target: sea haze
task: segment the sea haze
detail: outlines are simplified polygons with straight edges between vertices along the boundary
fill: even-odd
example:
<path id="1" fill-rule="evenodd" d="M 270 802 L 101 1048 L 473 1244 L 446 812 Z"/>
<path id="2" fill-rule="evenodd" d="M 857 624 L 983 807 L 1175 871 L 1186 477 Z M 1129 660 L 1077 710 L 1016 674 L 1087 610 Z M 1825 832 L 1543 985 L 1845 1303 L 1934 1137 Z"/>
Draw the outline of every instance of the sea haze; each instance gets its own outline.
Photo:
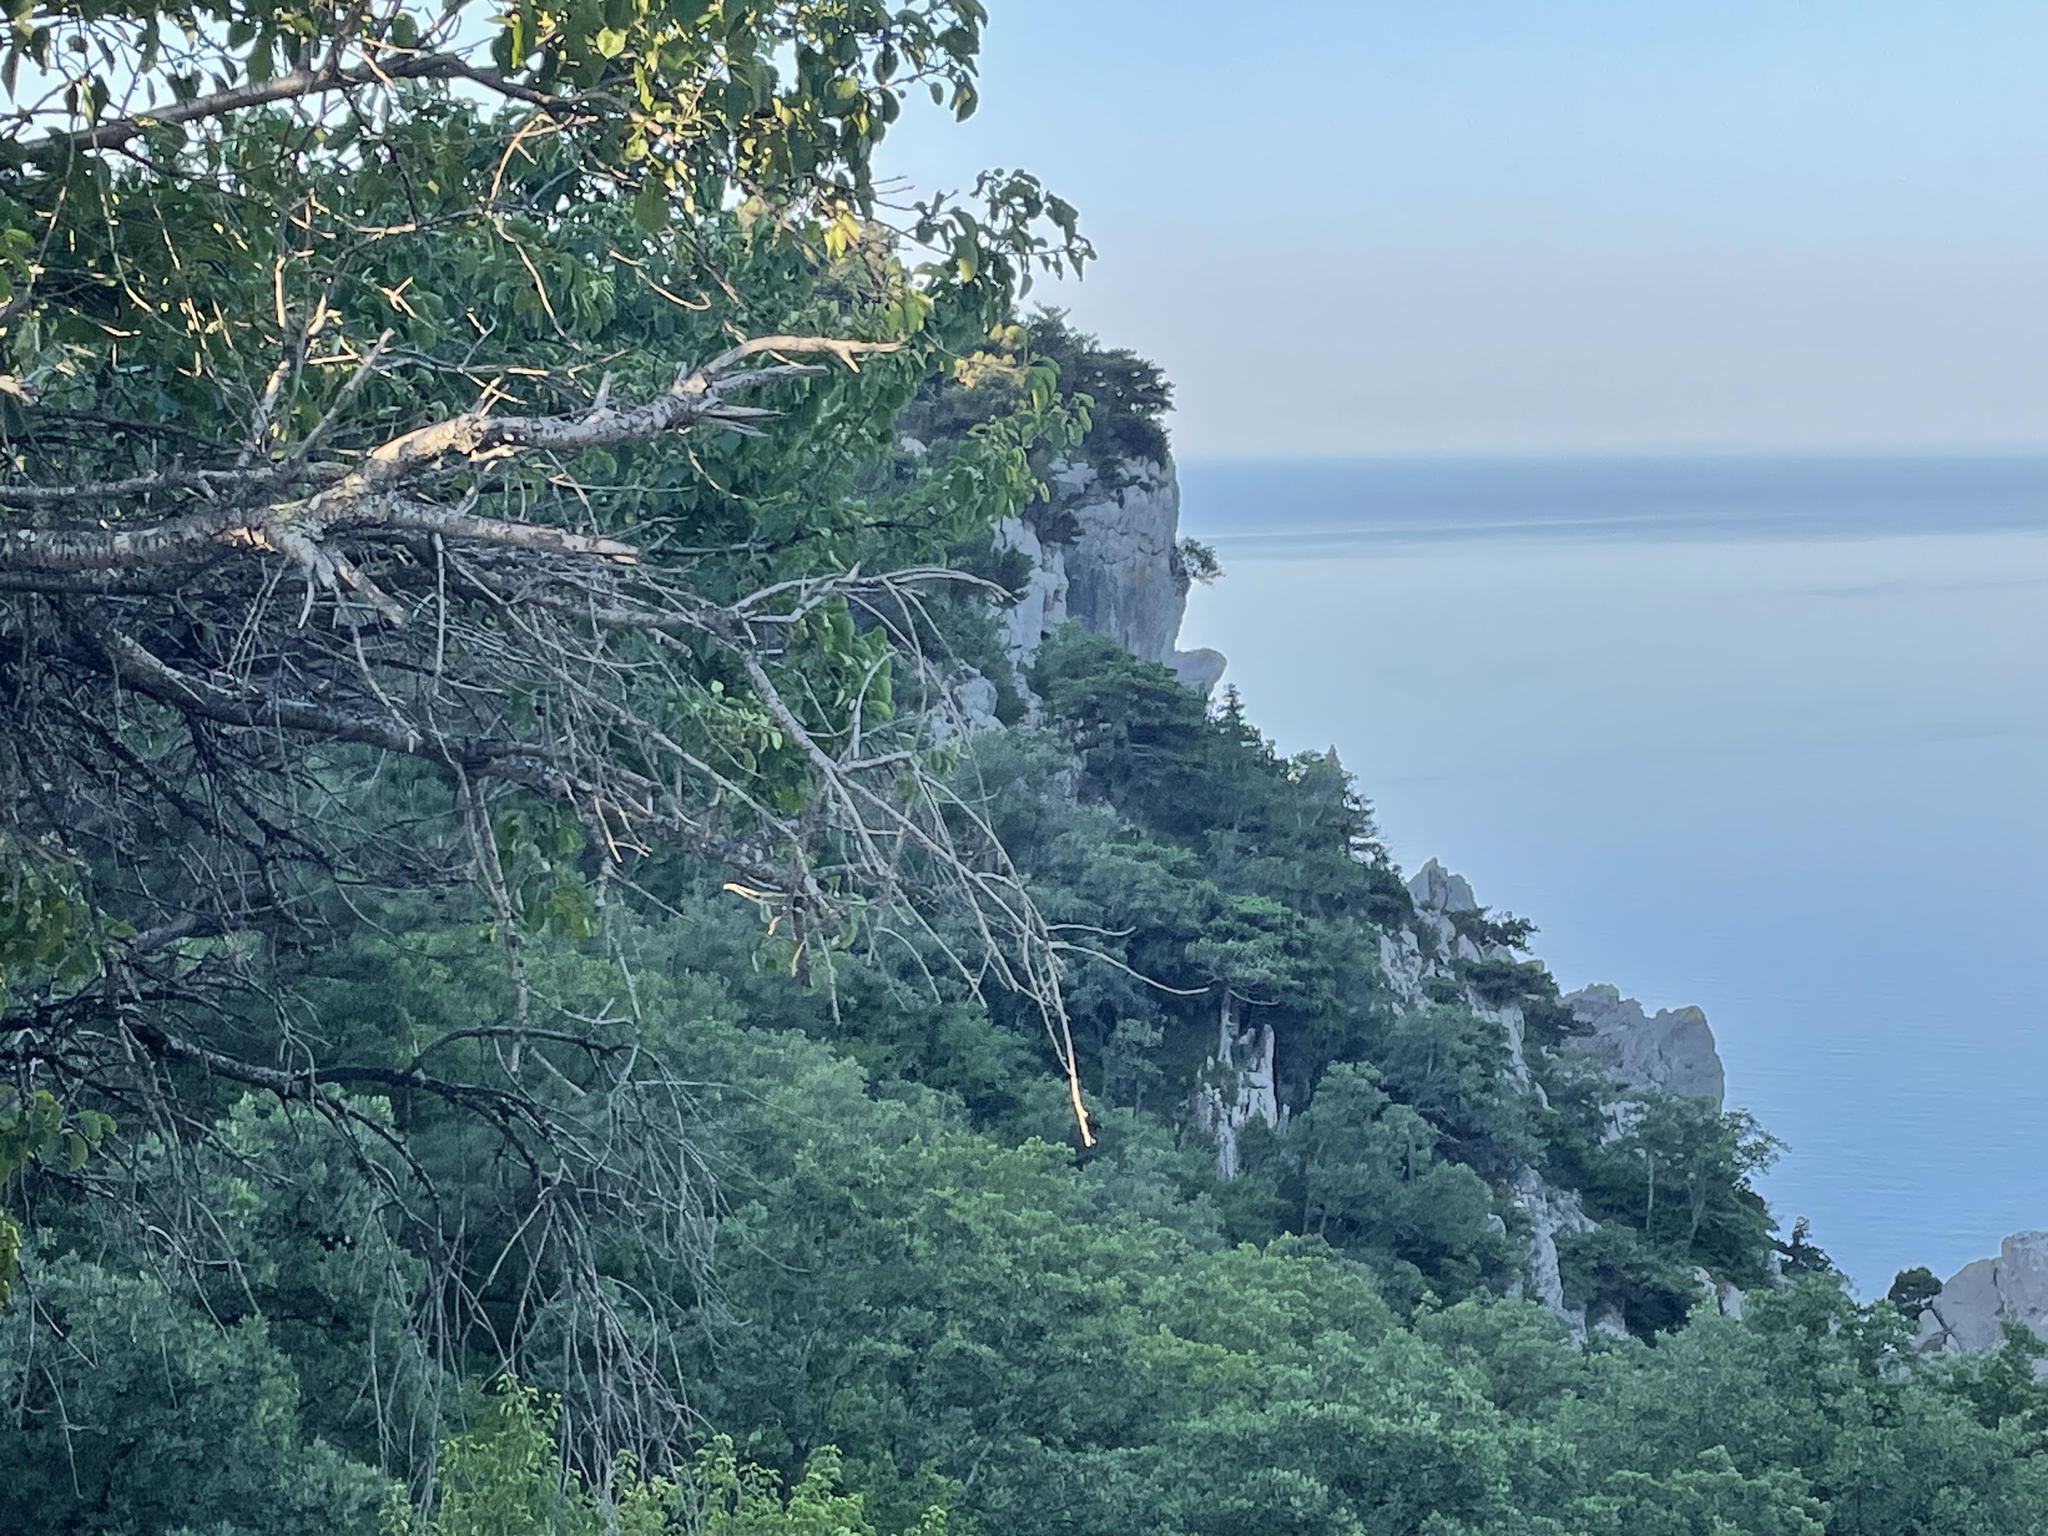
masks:
<path id="1" fill-rule="evenodd" d="M 1405 869 L 1433 855 L 1470 878 L 1483 901 L 1538 921 L 1536 946 L 1566 988 L 1609 980 L 1652 1005 L 1706 1008 L 1728 1067 L 1731 1105 L 1750 1109 L 1790 1147 L 1765 1187 L 1782 1219 L 1810 1215 L 1818 1239 L 1869 1295 L 1911 1263 L 1947 1274 L 2015 1229 L 2048 1225 L 2048 457 L 1891 460 L 1183 463 L 1183 530 L 1216 545 L 1227 574 L 1193 596 L 1180 644 L 1221 649 L 1251 715 L 1288 750 L 1334 746 L 1374 801 L 1388 844 Z"/>

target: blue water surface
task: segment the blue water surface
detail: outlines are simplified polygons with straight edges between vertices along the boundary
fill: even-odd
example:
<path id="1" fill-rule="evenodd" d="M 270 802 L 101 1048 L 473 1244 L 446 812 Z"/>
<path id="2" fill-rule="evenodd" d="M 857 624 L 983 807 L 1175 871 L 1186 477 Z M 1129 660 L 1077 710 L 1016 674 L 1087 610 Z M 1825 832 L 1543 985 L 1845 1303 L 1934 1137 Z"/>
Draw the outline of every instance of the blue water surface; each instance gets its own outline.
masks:
<path id="1" fill-rule="evenodd" d="M 1566 987 L 1611 980 L 1650 1005 L 1705 1007 L 1728 1067 L 1731 1104 L 1751 1109 L 1789 1148 L 1765 1185 L 1780 1216 L 1809 1215 L 1818 1238 L 1868 1294 L 1881 1291 L 1898 1268 L 1924 1262 L 1944 1276 L 2020 1227 L 2048 1227 L 2048 458 L 2007 459 L 1183 464 L 1183 529 L 1218 546 L 1227 575 L 1193 596 L 1181 643 L 1219 648 L 1252 716 L 1288 750 L 1334 745 L 1375 802 L 1388 845 L 1407 869 L 1434 855 L 1471 878 L 1483 902 L 1535 919 L 1539 951 Z"/>

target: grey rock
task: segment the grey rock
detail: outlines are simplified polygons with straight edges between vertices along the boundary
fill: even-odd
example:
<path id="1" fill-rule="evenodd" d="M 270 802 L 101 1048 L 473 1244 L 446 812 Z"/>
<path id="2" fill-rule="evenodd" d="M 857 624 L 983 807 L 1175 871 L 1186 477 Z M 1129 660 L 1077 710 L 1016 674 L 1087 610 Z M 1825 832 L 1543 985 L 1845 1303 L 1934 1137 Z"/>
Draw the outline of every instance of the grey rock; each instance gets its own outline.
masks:
<path id="1" fill-rule="evenodd" d="M 1572 1326 L 1575 1338 L 1584 1339 L 1584 1314 L 1565 1305 L 1556 1241 L 1559 1234 L 1591 1232 L 1597 1225 L 1585 1214 L 1577 1192 L 1554 1189 L 1532 1167 L 1523 1166 L 1510 1184 L 1510 1199 L 1531 1230 L 1525 1256 L 1529 1292 L 1548 1309 Z"/>
<path id="2" fill-rule="evenodd" d="M 1178 554 L 1179 484 L 1171 465 L 1126 460 L 1118 489 L 1105 489 L 1091 466 L 1060 463 L 1051 471 L 1055 495 L 1075 520 L 1080 532 L 1070 545 L 1048 545 L 1021 518 L 1004 519 L 995 532 L 996 548 L 1024 553 L 1032 572 L 1022 597 L 1001 615 L 1005 648 L 1014 665 L 1027 665 L 1044 638 L 1070 617 L 1092 632 L 1108 636 L 1140 658 L 1166 665 L 1189 690 L 1206 697 L 1222 678 L 1227 658 L 1211 649 L 1177 650 L 1175 646 L 1185 609 L 1188 585 Z"/>
<path id="3" fill-rule="evenodd" d="M 1177 554 L 1179 491 L 1173 467 L 1134 460 L 1125 466 L 1126 483 L 1114 491 L 1103 491 L 1087 466 L 1066 466 L 1055 471 L 1055 482 L 1081 529 L 1067 553 L 1068 613 L 1091 631 L 1111 637 L 1139 658 L 1171 665 L 1189 588 Z"/>
<path id="4" fill-rule="evenodd" d="M 1420 910 L 1417 914 L 1418 931 L 1430 944 L 1433 953 L 1441 958 L 1449 958 L 1458 937 L 1453 923 L 1440 911 Z"/>
<path id="5" fill-rule="evenodd" d="M 1277 1133 L 1285 1130 L 1287 1115 L 1278 1102 L 1275 1066 L 1276 1037 L 1270 1024 L 1241 1029 L 1233 998 L 1226 995 L 1219 1011 L 1218 1048 L 1206 1061 L 1195 1092 L 1192 1115 L 1197 1132 L 1214 1142 L 1217 1176 L 1224 1180 L 1234 1179 L 1240 1171 L 1238 1137 L 1244 1126 L 1256 1118 Z"/>
<path id="6" fill-rule="evenodd" d="M 1975 1260 L 1951 1277 L 1921 1315 L 1917 1345 L 1922 1351 L 1932 1353 L 1964 1353 L 1998 1349 L 2003 1341 L 2001 1320 L 2017 1321 L 2048 1340 L 2048 1229 L 2018 1232 L 2004 1239 L 1998 1257 Z M 2037 1374 L 2048 1378 L 2048 1361 L 2036 1362 Z"/>
<path id="7" fill-rule="evenodd" d="M 984 731 L 1002 728 L 996 711 L 999 695 L 995 683 L 975 668 L 963 665 L 951 685 L 946 702 L 931 711 L 928 722 L 935 746 L 972 737 Z"/>
<path id="8" fill-rule="evenodd" d="M 1426 1000 L 1423 985 L 1426 969 L 1416 934 L 1410 928 L 1402 927 L 1390 932 L 1382 930 L 1378 939 L 1380 966 L 1388 985 L 1407 1007 L 1418 1007 Z"/>
<path id="9" fill-rule="evenodd" d="M 1435 914 L 1460 914 L 1480 911 L 1480 907 L 1470 885 L 1463 877 L 1446 871 L 1433 857 L 1424 864 L 1408 882 L 1408 889 L 1419 911 Z"/>
<path id="10" fill-rule="evenodd" d="M 1184 686 L 1205 698 L 1211 694 L 1226 669 L 1227 661 L 1223 653 L 1207 648 L 1199 648 L 1194 650 L 1173 652 L 1166 663 Z"/>
<path id="11" fill-rule="evenodd" d="M 1457 930 L 1451 915 L 1483 911 L 1469 883 L 1431 858 L 1407 883 L 1417 914 L 1416 929 L 1399 929 L 1399 948 L 1383 933 L 1380 942 L 1382 971 L 1407 1006 L 1420 1006 L 1425 999 L 1423 981 L 1429 975 L 1443 975 L 1448 962 L 1514 958 L 1512 950 L 1500 945 L 1481 946 Z M 1475 1015 L 1501 1026 L 1508 1053 L 1508 1072 L 1517 1085 L 1548 1107 L 1547 1095 L 1530 1072 L 1526 1051 L 1526 1018 L 1519 1004 L 1493 1005 L 1468 988 L 1464 1001 Z M 1427 962 L 1420 951 L 1423 940 L 1432 943 L 1438 964 Z"/>
<path id="12" fill-rule="evenodd" d="M 1624 1320 L 1618 1311 L 1610 1308 L 1601 1313 L 1599 1317 L 1591 1324 L 1591 1332 L 1615 1341 L 1625 1341 L 1630 1337 Z"/>
<path id="13" fill-rule="evenodd" d="M 999 693 L 994 682 L 975 669 L 968 668 L 964 679 L 953 689 L 953 697 L 969 733 L 997 727 L 1001 724 L 996 713 Z"/>
<path id="14" fill-rule="evenodd" d="M 1743 1314 L 1744 1291 L 1729 1282 L 1718 1280 L 1704 1267 L 1694 1266 L 1691 1276 L 1699 1287 L 1705 1300 L 1710 1300 L 1718 1314 L 1739 1320 Z"/>
<path id="15" fill-rule="evenodd" d="M 1030 561 L 1031 573 L 1021 598 L 1000 614 L 1005 649 L 1014 664 L 1027 664 L 1045 637 L 1069 618 L 1067 565 L 1064 547 L 1044 545 L 1030 525 L 1017 518 L 1005 518 L 996 526 L 994 541 L 996 549 L 1019 551 Z"/>
<path id="16" fill-rule="evenodd" d="M 1565 1048 L 1589 1058 L 1611 1081 L 1629 1090 L 1659 1089 L 1677 1095 L 1709 1100 L 1719 1109 L 1725 1096 L 1725 1073 L 1705 1014 L 1691 1006 L 1646 1015 L 1640 1003 L 1622 997 L 1617 988 L 1605 984 L 1586 987 L 1563 998 L 1577 1019 L 1591 1027 L 1591 1033 L 1568 1040 Z"/>
<path id="17" fill-rule="evenodd" d="M 1531 1074 L 1527 1058 L 1527 1022 L 1523 1009 L 1517 1004 L 1491 1005 L 1468 991 L 1467 1004 L 1474 1015 L 1499 1026 L 1506 1046 L 1508 1075 L 1522 1091 L 1532 1094 L 1547 1108 L 1547 1095 Z"/>

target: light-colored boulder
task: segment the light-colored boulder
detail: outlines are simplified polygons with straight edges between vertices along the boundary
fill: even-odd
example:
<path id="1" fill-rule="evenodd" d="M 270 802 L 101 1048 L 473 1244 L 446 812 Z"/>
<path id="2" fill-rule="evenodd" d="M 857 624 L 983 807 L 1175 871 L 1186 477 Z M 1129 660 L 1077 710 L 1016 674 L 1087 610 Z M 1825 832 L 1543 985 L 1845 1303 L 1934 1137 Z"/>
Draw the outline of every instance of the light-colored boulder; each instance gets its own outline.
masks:
<path id="1" fill-rule="evenodd" d="M 1590 1033 L 1567 1040 L 1565 1048 L 1589 1058 L 1612 1082 L 1635 1091 L 1657 1089 L 1677 1095 L 1709 1100 L 1719 1109 L 1725 1095 L 1725 1073 L 1707 1018 L 1700 1009 L 1688 1006 L 1647 1015 L 1638 1001 L 1622 997 L 1617 988 L 1605 984 L 1586 987 L 1563 998 L 1579 1022 L 1590 1026 Z"/>
<path id="2" fill-rule="evenodd" d="M 2006 1238 L 1997 1257 L 1973 1261 L 1950 1278 L 1921 1314 L 1917 1344 L 1925 1352 L 1959 1353 L 1998 1349 L 2003 1342 L 2001 1320 L 2017 1321 L 2048 1340 L 2048 1229 L 2018 1232 Z M 2037 1373 L 2048 1377 L 2048 1361 L 2037 1362 Z"/>

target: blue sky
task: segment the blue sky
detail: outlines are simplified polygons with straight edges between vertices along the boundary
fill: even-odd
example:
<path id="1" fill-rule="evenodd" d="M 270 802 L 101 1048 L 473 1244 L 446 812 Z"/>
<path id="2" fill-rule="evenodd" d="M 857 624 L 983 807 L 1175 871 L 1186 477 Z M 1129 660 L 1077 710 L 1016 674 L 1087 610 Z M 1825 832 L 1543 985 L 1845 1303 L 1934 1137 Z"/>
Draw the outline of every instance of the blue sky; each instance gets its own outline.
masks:
<path id="1" fill-rule="evenodd" d="M 912 113 L 885 147 L 885 165 L 924 186 L 960 187 L 982 165 L 1026 166 L 1078 205 L 1103 258 L 1083 282 L 1040 291 L 1109 341 L 1136 347 L 1166 365 L 1180 392 L 1175 441 L 1182 457 L 1485 453 L 1944 451 L 2048 447 L 2048 7 L 1963 0 L 1732 3 L 1305 0 L 1279 8 L 1180 0 L 991 0 L 982 110 L 964 127 Z"/>

